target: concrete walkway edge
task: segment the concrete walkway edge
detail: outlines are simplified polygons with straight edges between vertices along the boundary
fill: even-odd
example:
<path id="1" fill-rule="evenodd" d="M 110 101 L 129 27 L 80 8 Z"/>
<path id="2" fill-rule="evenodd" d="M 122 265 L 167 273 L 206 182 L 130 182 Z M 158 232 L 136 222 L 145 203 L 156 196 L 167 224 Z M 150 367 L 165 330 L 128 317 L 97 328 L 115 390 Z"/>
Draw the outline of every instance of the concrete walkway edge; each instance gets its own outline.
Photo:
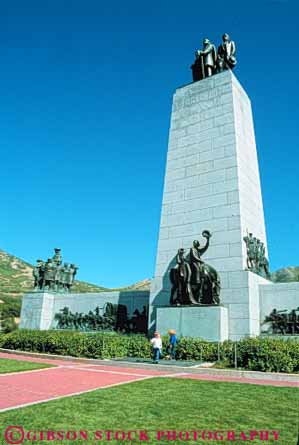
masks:
<path id="1" fill-rule="evenodd" d="M 164 365 L 144 363 L 135 363 L 123 361 L 119 361 L 104 359 L 91 359 L 79 357 L 65 356 L 51 354 L 30 352 L 0 348 L 0 352 L 27 357 L 65 361 L 84 363 L 94 365 L 103 365 L 119 367 L 146 369 L 154 369 L 158 371 L 183 371 L 184 374 L 201 374 L 221 377 L 234 377 L 248 379 L 253 379 L 274 382 L 287 382 L 298 383 L 299 388 L 299 374 L 278 373 L 229 369 L 206 368 L 192 367 L 187 367 L 172 365 Z"/>

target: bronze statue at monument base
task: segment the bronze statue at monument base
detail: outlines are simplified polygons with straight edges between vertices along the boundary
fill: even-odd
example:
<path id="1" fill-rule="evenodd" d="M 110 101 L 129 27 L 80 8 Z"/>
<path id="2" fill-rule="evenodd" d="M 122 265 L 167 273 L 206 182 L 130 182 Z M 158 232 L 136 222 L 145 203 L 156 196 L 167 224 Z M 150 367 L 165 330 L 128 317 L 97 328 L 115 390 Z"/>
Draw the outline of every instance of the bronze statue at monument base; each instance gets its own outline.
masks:
<path id="1" fill-rule="evenodd" d="M 207 251 L 212 234 L 208 230 L 204 230 L 201 235 L 207 240 L 205 246 L 201 248 L 198 240 L 195 240 L 189 254 L 188 262 L 184 256 L 184 249 L 179 249 L 176 258 L 176 266 L 170 272 L 170 279 L 172 286 L 170 300 L 170 305 L 219 305 L 220 301 L 219 295 L 221 287 L 219 274 L 213 267 L 205 263 L 201 258 L 202 254 Z"/>

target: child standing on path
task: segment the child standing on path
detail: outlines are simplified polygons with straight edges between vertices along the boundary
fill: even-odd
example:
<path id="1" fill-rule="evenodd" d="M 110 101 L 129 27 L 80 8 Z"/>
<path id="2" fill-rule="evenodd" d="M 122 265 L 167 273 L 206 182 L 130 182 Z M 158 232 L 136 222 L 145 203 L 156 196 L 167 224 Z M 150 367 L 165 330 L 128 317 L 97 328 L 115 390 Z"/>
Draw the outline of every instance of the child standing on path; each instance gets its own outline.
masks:
<path id="1" fill-rule="evenodd" d="M 176 331 L 174 330 L 169 330 L 168 333 L 170 335 L 169 339 L 168 352 L 173 360 L 174 359 L 176 358 L 176 348 L 177 342 Z"/>
<path id="2" fill-rule="evenodd" d="M 155 331 L 154 336 L 150 341 L 152 345 L 153 353 L 153 359 L 154 363 L 158 363 L 161 354 L 162 348 L 162 340 L 160 335 L 159 332 L 156 332 Z"/>

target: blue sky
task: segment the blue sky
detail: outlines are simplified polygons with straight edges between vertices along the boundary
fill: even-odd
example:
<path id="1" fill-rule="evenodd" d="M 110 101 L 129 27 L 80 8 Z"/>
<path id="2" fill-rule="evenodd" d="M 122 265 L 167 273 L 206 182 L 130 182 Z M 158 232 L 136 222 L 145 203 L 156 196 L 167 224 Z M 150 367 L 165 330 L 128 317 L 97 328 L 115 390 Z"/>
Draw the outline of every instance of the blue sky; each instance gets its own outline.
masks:
<path id="1" fill-rule="evenodd" d="M 12 1 L 1 4 L 0 27 L 0 187 L 1 193 L 0 248 L 31 262 L 51 255 L 55 246 L 61 247 L 66 261 L 75 261 L 80 267 L 78 278 L 111 287 L 129 284 L 153 275 L 158 233 L 172 95 L 176 87 L 191 81 L 190 67 L 194 53 L 205 35 L 217 44 L 223 32 L 228 32 L 237 43 L 238 67 L 234 72 L 252 100 L 266 220 L 271 269 L 299 264 L 298 141 L 298 48 L 299 44 L 298 31 L 299 8 L 295 1 L 224 2 L 174 1 L 151 2 L 129 1 L 56 1 Z"/>

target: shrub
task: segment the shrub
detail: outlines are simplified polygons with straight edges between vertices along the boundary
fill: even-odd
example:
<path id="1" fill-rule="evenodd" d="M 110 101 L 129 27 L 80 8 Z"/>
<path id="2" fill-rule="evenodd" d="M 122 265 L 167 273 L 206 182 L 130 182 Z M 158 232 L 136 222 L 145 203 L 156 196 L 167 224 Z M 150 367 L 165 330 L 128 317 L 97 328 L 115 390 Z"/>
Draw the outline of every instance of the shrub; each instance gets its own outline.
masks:
<path id="1" fill-rule="evenodd" d="M 151 352 L 147 338 L 141 335 L 112 335 L 109 333 L 97 333 L 87 334 L 78 332 L 66 331 L 56 331 L 19 330 L 0 337 L 0 347 L 8 349 L 14 349 L 18 350 L 63 355 L 68 355 L 76 357 L 101 358 L 118 358 L 130 356 L 133 357 L 149 357 Z"/>
<path id="2" fill-rule="evenodd" d="M 1 300 L 4 302 L 0 305 L 0 318 L 5 319 L 9 318 L 20 317 L 21 309 L 21 299 L 11 299 L 7 297 L 3 296 L 1 296 Z"/>
<path id="3" fill-rule="evenodd" d="M 2 332 L 6 334 L 12 332 L 16 330 L 18 326 L 13 317 L 12 317 L 4 319 L 1 323 L 1 326 Z"/>
<path id="4" fill-rule="evenodd" d="M 0 334 L 0 347 L 10 349 L 72 356 L 103 359 L 132 357 L 151 358 L 151 345 L 145 336 L 137 334 L 126 335 L 122 334 L 98 332 L 94 333 L 86 333 L 70 331 L 56 331 L 19 330 L 6 334 Z M 227 341 L 220 344 L 205 341 L 198 338 L 185 338 L 181 337 L 177 346 L 177 360 L 192 360 L 218 362 L 224 367 L 235 367 L 235 347 L 237 351 L 237 363 L 238 367 L 249 370 L 280 372 L 299 372 L 299 342 L 291 339 L 287 340 L 268 338 L 246 338 L 237 342 Z M 163 337 L 163 352 L 165 355 L 168 337 Z"/>
<path id="5" fill-rule="evenodd" d="M 245 369 L 261 371 L 276 372 L 286 372 L 291 373 L 299 370 L 299 342 L 291 339 L 286 340 L 270 338 L 248 338 L 240 340 L 237 344 L 237 349 L 238 365 Z"/>
<path id="6" fill-rule="evenodd" d="M 217 352 L 218 348 L 217 343 L 213 343 L 209 342 L 196 338 L 187 337 L 185 338 L 180 338 L 178 343 L 177 350 L 177 358 L 183 360 L 211 361 L 217 361 Z"/>

